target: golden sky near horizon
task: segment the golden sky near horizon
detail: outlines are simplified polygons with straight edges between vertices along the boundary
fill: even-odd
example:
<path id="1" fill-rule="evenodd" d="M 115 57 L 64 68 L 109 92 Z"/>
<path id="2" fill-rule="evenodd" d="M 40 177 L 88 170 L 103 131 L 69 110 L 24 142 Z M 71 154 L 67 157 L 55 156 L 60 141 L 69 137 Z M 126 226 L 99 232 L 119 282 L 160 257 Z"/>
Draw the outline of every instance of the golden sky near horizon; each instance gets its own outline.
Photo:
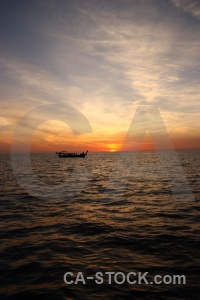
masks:
<path id="1" fill-rule="evenodd" d="M 47 120 L 35 128 L 31 119 L 24 122 L 20 130 L 19 150 L 23 150 L 24 140 L 27 128 L 35 129 L 33 135 L 31 145 L 32 151 L 57 151 L 61 150 L 80 151 L 116 151 L 121 149 L 133 118 L 139 106 L 154 105 L 158 108 L 170 137 L 176 149 L 200 149 L 200 108 L 200 3 L 196 0 L 145 0 L 133 1 L 129 0 L 89 1 L 52 0 L 4 1 L 0 2 L 0 64 L 1 68 L 0 81 L 0 153 L 9 151 L 15 127 L 29 111 L 36 109 L 40 106 L 56 104 L 58 107 L 67 104 L 79 111 L 85 116 L 92 128 L 91 132 L 75 136 L 68 125 L 60 120 Z M 154 149 L 148 134 L 141 145 L 142 150 Z M 134 140 L 133 145 L 126 150 L 134 150 Z"/>

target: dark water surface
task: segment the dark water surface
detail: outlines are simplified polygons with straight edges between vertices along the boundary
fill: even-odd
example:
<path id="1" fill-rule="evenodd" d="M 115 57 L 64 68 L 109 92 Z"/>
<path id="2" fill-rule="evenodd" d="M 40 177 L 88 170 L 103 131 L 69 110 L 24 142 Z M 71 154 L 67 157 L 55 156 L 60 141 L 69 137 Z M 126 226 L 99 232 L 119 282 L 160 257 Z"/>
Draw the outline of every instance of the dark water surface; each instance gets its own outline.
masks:
<path id="1" fill-rule="evenodd" d="M 1 299 L 142 299 L 200 299 L 200 226 L 199 222 L 200 178 L 200 151 L 184 151 L 177 154 L 196 201 L 190 201 L 186 195 L 179 201 L 174 200 L 168 181 L 164 175 L 166 171 L 160 171 L 155 174 L 159 160 L 153 152 L 141 153 L 137 159 L 137 170 L 131 163 L 131 153 L 124 153 L 124 159 L 119 160 L 117 153 L 90 153 L 86 159 L 60 159 L 53 154 L 33 154 L 31 158 L 34 172 L 42 182 L 53 186 L 46 191 L 37 186 L 37 182 L 30 178 L 23 166 L 25 159 L 23 155 L 19 155 L 21 177 L 25 180 L 25 189 L 21 187 L 13 174 L 9 155 L 0 155 L 0 165 L 1 179 L 0 183 L 1 223 L 1 234 L 0 293 Z M 186 275 L 186 285 L 170 284 L 130 284 L 126 282 L 122 284 L 109 284 L 106 275 L 103 284 L 97 284 L 92 280 L 86 280 L 86 284 L 81 283 L 66 285 L 63 280 L 64 272 L 73 272 L 75 280 L 77 272 L 83 272 L 84 276 L 94 276 L 96 272 L 122 272 L 126 274 L 130 272 L 149 272 L 148 276 L 150 280 L 156 275 Z M 178 178 L 174 168 L 170 167 L 171 179 L 176 187 Z M 41 197 L 33 193 L 34 189 L 41 193 Z M 113 172 L 117 162 L 119 172 Z"/>

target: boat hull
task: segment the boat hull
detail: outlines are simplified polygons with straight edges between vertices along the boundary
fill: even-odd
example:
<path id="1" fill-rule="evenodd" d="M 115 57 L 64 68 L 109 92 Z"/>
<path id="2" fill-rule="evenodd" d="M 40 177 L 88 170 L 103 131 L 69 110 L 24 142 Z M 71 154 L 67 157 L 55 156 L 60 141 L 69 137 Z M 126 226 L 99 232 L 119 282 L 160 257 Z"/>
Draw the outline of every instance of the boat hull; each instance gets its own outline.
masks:
<path id="1" fill-rule="evenodd" d="M 83 154 L 85 155 L 79 155 L 75 156 L 77 155 L 72 156 L 68 155 L 59 155 L 59 158 L 83 158 L 87 155 Z"/>

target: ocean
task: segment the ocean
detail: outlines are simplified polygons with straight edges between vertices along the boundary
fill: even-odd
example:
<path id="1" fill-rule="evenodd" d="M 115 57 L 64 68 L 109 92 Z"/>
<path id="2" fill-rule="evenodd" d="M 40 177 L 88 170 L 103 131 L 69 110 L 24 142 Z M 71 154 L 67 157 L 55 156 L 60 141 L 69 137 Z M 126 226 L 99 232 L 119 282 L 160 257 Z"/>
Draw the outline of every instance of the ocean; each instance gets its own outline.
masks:
<path id="1" fill-rule="evenodd" d="M 0 154 L 1 179 L 0 184 L 0 198 L 1 208 L 0 212 L 1 228 L 0 299 L 55 299 L 59 300 L 70 299 L 174 299 L 200 299 L 200 221 L 199 213 L 200 203 L 200 150 L 176 152 L 180 165 L 178 170 L 169 153 L 165 152 L 164 158 L 167 163 L 163 166 L 155 152 L 141 152 L 136 156 L 132 153 L 88 153 L 87 158 L 63 159 L 52 153 L 39 153 L 31 154 L 31 160 L 34 177 L 26 170 L 26 154 L 17 154 L 18 165 L 11 164 L 10 154 Z M 192 192 L 193 200 L 189 197 L 184 184 L 180 190 L 179 180 L 183 173 Z M 185 275 L 185 284 L 171 283 L 170 279 L 175 275 Z M 135 283 L 136 275 L 147 273 L 148 284 L 145 280 Z M 156 275 L 165 278 L 164 282 L 157 284 L 153 281 Z M 68 284 L 64 280 L 65 272 L 71 272 L 67 278 Z M 95 282 L 97 271 L 101 276 L 101 280 Z M 173 192 L 177 191 L 178 199 Z M 79 281 L 75 281 L 79 273 Z M 127 273 L 131 275 L 129 282 Z M 111 276 L 107 272 L 113 272 Z"/>

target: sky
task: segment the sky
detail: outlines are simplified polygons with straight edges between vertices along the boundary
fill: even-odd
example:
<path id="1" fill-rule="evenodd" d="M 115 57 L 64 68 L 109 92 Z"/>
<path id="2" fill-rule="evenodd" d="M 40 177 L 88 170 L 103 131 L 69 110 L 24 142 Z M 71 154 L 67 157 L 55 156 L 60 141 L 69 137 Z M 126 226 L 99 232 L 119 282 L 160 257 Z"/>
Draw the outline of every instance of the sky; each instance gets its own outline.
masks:
<path id="1" fill-rule="evenodd" d="M 17 136 L 18 140 L 18 151 L 23 151 L 27 130 L 32 129 L 31 151 L 58 151 L 62 150 L 79 151 L 115 151 L 120 150 L 138 107 L 146 105 L 153 105 L 157 107 L 175 149 L 200 149 L 200 46 L 200 0 L 84 0 L 0 0 L 0 152 L 8 152 L 14 138 L 13 134 L 20 124 L 20 132 Z M 64 105 L 81 113 L 91 125 L 91 129 L 75 136 L 68 123 L 58 118 L 61 110 L 65 113 Z M 146 135 L 140 149 L 148 150 L 153 148 L 147 127 Z M 135 140 L 127 150 L 134 150 Z M 45 119 L 43 115 L 54 118 L 53 111 L 56 119 Z M 34 128 L 37 120 L 44 120 Z M 52 109 L 52 107 L 57 107 L 59 111 Z M 45 105 L 43 109 L 38 108 Z"/>

